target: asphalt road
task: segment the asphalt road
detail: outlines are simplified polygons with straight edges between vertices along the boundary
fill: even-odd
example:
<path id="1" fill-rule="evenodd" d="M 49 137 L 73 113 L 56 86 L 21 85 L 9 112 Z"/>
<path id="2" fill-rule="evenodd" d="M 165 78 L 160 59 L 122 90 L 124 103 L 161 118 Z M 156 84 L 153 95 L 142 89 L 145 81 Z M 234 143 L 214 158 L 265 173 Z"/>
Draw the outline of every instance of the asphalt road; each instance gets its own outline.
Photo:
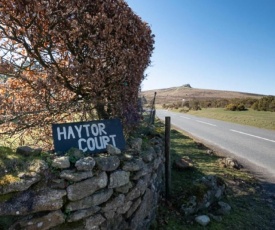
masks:
<path id="1" fill-rule="evenodd" d="M 171 117 L 171 124 L 176 127 L 190 134 L 197 139 L 198 139 L 203 143 L 218 149 L 227 155 L 234 157 L 243 164 L 248 165 L 255 173 L 264 178 L 268 177 L 270 181 L 275 182 L 275 131 L 274 131 L 247 126 L 211 119 L 199 117 L 187 114 L 177 113 L 165 110 L 157 110 L 156 114 L 162 121 L 167 116 Z"/>

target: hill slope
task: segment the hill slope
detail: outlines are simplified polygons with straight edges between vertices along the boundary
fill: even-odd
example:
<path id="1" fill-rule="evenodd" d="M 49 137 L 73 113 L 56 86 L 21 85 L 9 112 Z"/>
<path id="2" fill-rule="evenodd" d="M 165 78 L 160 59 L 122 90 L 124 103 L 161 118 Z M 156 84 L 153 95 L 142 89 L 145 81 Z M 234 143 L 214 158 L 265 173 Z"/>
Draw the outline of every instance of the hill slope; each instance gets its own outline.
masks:
<path id="1" fill-rule="evenodd" d="M 141 95 L 145 97 L 147 101 L 151 101 L 154 96 L 155 91 L 157 94 L 156 100 L 156 104 L 170 103 L 182 101 L 183 99 L 187 100 L 196 99 L 200 100 L 204 99 L 220 99 L 225 98 L 223 99 L 242 98 L 254 98 L 258 99 L 264 96 L 265 95 L 254 94 L 241 92 L 229 91 L 215 90 L 205 89 L 189 88 L 191 87 L 179 86 L 181 87 L 176 87 L 161 89 L 152 90 L 144 91 L 141 92 Z"/>

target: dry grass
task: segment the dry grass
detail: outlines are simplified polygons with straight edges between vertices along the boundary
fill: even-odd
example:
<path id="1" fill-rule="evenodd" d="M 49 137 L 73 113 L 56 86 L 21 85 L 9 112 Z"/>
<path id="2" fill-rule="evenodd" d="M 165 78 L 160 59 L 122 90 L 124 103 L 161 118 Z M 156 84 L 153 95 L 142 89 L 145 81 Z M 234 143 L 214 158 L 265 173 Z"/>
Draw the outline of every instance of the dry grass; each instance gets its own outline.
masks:
<path id="1" fill-rule="evenodd" d="M 264 96 L 264 95 L 255 94 L 239 92 L 231 91 L 214 90 L 206 89 L 187 88 L 185 87 L 172 87 L 172 88 L 143 91 L 142 94 L 147 100 L 149 102 L 153 99 L 154 93 L 157 92 L 156 103 L 157 104 L 174 103 L 178 102 L 182 102 L 182 99 L 188 100 L 195 99 L 219 99 L 224 98 L 222 99 L 241 98 L 254 98 L 258 99 Z"/>
<path id="2" fill-rule="evenodd" d="M 209 109 L 204 109 L 196 111 L 191 110 L 187 113 L 194 115 L 199 116 L 216 119 L 231 122 L 246 125 L 253 126 L 255 127 L 268 129 L 275 130 L 275 114 L 274 112 L 262 111 L 256 111 L 251 109 L 246 111 L 229 111 L 222 108 L 207 108 Z"/>

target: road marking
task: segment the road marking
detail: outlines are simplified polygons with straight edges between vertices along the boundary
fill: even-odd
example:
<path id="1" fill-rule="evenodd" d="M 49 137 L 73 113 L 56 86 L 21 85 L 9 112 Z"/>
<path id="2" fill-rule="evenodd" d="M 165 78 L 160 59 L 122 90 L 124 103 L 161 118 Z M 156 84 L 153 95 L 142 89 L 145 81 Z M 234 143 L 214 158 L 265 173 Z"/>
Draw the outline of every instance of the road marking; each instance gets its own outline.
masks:
<path id="1" fill-rule="evenodd" d="M 180 116 L 183 118 L 191 120 L 190 119 L 192 118 L 184 117 L 186 116 Z"/>
<path id="2" fill-rule="evenodd" d="M 250 134 L 235 130 L 231 129 L 230 130 L 230 131 L 238 133 L 249 136 L 264 140 L 269 141 L 275 143 L 275 140 L 273 140 L 269 139 L 254 135 Z"/>
<path id="3" fill-rule="evenodd" d="M 198 122 L 212 126 L 218 126 L 210 123 L 209 123 L 198 120 L 195 120 Z"/>

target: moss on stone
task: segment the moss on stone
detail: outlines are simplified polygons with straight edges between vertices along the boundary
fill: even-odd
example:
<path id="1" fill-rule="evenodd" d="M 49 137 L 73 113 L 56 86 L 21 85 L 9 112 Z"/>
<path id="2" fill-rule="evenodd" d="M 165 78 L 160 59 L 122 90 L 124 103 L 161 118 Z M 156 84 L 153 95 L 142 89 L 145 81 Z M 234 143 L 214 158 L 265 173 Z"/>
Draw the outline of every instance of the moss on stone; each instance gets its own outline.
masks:
<path id="1" fill-rule="evenodd" d="M 5 175 L 0 178 L 0 185 L 2 186 L 4 185 L 11 184 L 19 180 L 19 178 L 11 174 L 7 174 Z"/>

